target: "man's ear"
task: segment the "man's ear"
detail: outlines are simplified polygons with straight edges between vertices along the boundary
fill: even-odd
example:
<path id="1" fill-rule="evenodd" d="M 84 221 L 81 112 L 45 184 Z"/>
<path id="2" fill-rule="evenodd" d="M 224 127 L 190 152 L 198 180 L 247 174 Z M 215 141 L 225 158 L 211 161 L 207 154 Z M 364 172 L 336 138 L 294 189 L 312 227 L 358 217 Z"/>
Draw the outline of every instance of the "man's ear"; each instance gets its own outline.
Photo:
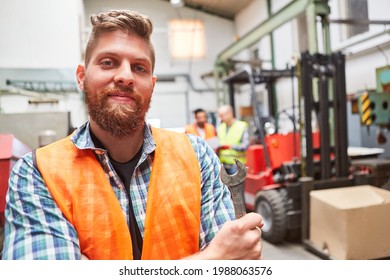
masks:
<path id="1" fill-rule="evenodd" d="M 76 76 L 78 85 L 81 90 L 84 90 L 84 86 L 85 72 L 85 66 L 80 64 L 81 65 L 78 65 L 76 72 Z"/>
<path id="2" fill-rule="evenodd" d="M 155 84 L 157 80 L 157 76 L 152 76 L 153 92 L 152 90 L 153 93 L 155 85 Z"/>

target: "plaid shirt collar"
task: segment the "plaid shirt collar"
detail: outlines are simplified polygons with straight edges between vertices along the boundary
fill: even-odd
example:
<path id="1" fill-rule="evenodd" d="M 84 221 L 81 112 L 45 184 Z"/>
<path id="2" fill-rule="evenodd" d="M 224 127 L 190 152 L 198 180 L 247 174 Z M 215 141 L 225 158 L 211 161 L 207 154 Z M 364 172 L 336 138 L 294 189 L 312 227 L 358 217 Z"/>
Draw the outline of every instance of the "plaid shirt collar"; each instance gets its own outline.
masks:
<path id="1" fill-rule="evenodd" d="M 86 122 L 80 127 L 75 130 L 71 135 L 70 140 L 74 143 L 77 148 L 82 150 L 87 149 L 106 151 L 103 149 L 97 148 L 93 142 L 90 133 L 90 123 Z M 147 154 L 147 155 L 151 154 L 155 151 L 156 145 L 152 135 L 151 129 L 149 125 L 145 123 L 144 128 L 144 141 L 143 154 Z"/>

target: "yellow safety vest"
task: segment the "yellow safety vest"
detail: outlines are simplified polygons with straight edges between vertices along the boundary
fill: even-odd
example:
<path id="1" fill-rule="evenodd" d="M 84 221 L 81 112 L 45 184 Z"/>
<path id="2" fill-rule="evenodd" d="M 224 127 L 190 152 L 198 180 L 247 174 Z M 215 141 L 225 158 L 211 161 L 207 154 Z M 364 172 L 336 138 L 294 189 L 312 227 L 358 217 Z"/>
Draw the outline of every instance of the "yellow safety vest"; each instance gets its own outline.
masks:
<path id="1" fill-rule="evenodd" d="M 236 145 L 240 144 L 244 132 L 248 125 L 247 123 L 242 121 L 236 120 L 230 127 L 227 134 L 226 131 L 227 125 L 224 123 L 221 124 L 218 129 L 218 137 L 221 145 Z M 234 159 L 238 159 L 240 161 L 245 164 L 246 162 L 246 151 L 237 151 L 233 149 L 227 149 L 225 150 L 221 150 L 219 154 L 220 159 L 222 163 L 227 164 L 233 164 L 235 163 Z"/>

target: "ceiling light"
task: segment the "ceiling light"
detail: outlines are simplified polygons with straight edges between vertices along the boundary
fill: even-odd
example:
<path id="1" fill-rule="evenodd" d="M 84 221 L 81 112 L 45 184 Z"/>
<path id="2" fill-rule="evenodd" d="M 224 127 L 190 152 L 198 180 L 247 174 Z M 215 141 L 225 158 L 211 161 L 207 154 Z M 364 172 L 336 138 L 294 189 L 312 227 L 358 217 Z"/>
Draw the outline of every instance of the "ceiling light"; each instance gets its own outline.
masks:
<path id="1" fill-rule="evenodd" d="M 175 7 L 183 7 L 184 5 L 183 1 L 181 0 L 170 0 L 171 5 Z"/>

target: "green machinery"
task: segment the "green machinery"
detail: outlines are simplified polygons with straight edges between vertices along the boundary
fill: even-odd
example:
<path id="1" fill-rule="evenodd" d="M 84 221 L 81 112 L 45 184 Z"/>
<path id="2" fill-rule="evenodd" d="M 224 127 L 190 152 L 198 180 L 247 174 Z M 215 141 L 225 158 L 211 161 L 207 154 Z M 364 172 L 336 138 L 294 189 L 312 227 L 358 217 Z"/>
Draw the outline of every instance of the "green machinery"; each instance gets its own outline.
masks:
<path id="1" fill-rule="evenodd" d="M 376 71 L 377 89 L 365 90 L 356 93 L 352 101 L 352 112 L 360 115 L 361 124 L 369 128 L 372 125 L 380 127 L 377 140 L 380 145 L 387 141 L 382 130 L 390 128 L 390 66 L 384 66 L 386 67 L 377 68 Z"/>

